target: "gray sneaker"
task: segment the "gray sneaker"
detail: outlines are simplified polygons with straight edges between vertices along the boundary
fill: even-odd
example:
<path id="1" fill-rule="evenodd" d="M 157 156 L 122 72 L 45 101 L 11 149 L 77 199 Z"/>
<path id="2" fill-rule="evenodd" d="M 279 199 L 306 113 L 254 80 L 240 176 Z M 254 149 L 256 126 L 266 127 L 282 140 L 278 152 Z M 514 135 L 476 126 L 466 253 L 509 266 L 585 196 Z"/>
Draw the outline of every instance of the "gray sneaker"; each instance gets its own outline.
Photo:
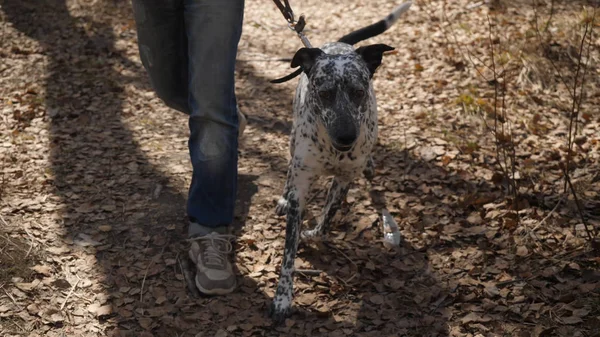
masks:
<path id="1" fill-rule="evenodd" d="M 232 265 L 229 260 L 229 256 L 232 252 L 232 242 L 236 236 L 214 232 L 208 234 L 188 239 L 191 243 L 191 247 L 189 251 L 189 256 L 196 266 L 196 272 L 195 283 L 200 292 L 209 295 L 222 295 L 230 293 L 236 288 L 236 277 L 233 271 Z"/>

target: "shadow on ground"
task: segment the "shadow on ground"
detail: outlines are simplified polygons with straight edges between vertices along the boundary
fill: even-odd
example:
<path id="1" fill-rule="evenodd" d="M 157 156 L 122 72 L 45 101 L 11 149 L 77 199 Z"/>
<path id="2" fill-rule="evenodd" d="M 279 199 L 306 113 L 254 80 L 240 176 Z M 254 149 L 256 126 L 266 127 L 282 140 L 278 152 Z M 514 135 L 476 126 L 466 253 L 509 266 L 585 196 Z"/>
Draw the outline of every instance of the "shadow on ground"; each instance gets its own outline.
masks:
<path id="1" fill-rule="evenodd" d="M 108 323 L 108 334 L 123 336 L 140 336 L 141 331 L 151 331 L 158 336 L 205 330 L 222 324 L 226 327 L 238 321 L 239 316 L 232 315 L 267 300 L 250 278 L 241 277 L 242 289 L 227 299 L 202 298 L 194 300 L 188 297 L 178 261 L 184 258 L 185 197 L 178 185 L 151 163 L 134 139 L 126 119 L 136 115 L 143 115 L 145 106 L 131 100 L 125 93 L 125 87 L 132 85 L 143 91 L 150 90 L 145 72 L 116 48 L 115 23 L 124 24 L 132 20 L 128 3 L 100 2 L 85 13 L 94 13 L 94 17 L 71 15 L 81 7 L 68 8 L 66 1 L 56 0 L 39 1 L 1 0 L 0 4 L 7 20 L 16 29 L 39 42 L 48 61 L 45 82 L 45 103 L 50 142 L 50 169 L 53 176 L 52 191 L 64 206 L 59 220 L 63 229 L 62 238 L 75 259 L 65 258 L 65 263 L 83 277 L 90 275 L 92 285 L 75 291 L 72 302 L 65 309 L 71 313 L 76 306 L 85 309 L 69 323 L 53 324 L 46 335 L 70 332 L 79 335 L 96 331 L 99 324 Z M 237 221 L 244 222 L 256 187 L 253 182 L 256 176 L 240 175 L 240 199 L 236 216 Z M 185 118 L 165 116 L 147 130 L 149 135 L 159 130 L 165 121 L 181 124 L 179 137 L 186 137 L 187 123 Z M 93 309 L 84 310 L 95 304 L 108 305 L 112 308 L 98 317 Z M 96 327 L 91 330 L 80 330 L 89 323 Z M 97 260 L 83 259 L 79 258 L 90 254 Z M 34 322 L 23 322 L 32 327 L 39 325 Z M 248 293 L 252 294 L 253 301 L 247 301 Z M 134 77 L 125 76 L 124 69 Z"/>

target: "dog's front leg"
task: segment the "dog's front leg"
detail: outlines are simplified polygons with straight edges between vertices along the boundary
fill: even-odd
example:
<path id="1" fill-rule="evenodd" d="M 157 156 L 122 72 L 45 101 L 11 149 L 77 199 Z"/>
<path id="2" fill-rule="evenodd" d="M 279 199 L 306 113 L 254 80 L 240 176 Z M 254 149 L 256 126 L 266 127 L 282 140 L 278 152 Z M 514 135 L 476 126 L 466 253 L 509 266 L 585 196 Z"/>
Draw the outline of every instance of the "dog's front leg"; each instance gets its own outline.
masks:
<path id="1" fill-rule="evenodd" d="M 335 176 L 332 182 L 328 192 L 323 216 L 321 220 L 314 229 L 302 231 L 302 240 L 313 240 L 321 237 L 325 235 L 329 232 L 331 221 L 340 207 L 342 202 L 347 194 L 349 188 L 350 180 L 349 178 Z"/>
<path id="2" fill-rule="evenodd" d="M 300 230 L 302 222 L 302 214 L 305 206 L 306 196 L 311 186 L 315 179 L 314 175 L 307 170 L 297 168 L 293 168 L 289 175 L 287 199 L 288 205 L 287 216 L 286 235 L 283 260 L 282 262 L 279 281 L 275 296 L 270 308 L 270 313 L 273 320 L 277 323 L 282 322 L 290 313 L 293 295 L 293 282 L 294 264 L 298 246 Z"/>
<path id="3" fill-rule="evenodd" d="M 291 184 L 291 179 L 292 179 L 291 175 L 293 171 L 292 168 L 292 161 L 290 161 L 288 168 L 286 180 L 283 191 L 282 195 L 278 201 L 277 203 L 276 210 L 276 214 L 280 216 L 287 214 L 289 206 L 288 199 L 289 192 Z"/>
<path id="4" fill-rule="evenodd" d="M 276 214 L 280 216 L 287 214 L 288 208 L 288 199 L 289 189 L 291 182 L 291 175 L 293 171 L 293 160 L 289 160 L 286 180 L 282 195 L 277 203 L 276 210 Z M 294 127 L 291 132 L 290 139 L 290 154 L 292 158 L 294 158 L 295 150 L 295 144 L 296 140 L 295 138 L 296 130 Z"/>

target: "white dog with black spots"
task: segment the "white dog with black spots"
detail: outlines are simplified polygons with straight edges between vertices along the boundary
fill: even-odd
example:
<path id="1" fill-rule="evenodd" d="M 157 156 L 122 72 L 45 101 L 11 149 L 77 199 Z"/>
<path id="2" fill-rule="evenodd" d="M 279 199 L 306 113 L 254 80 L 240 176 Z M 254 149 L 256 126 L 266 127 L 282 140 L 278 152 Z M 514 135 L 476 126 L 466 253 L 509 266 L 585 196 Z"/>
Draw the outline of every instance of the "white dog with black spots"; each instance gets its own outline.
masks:
<path id="1" fill-rule="evenodd" d="M 286 238 L 279 282 L 270 310 L 271 316 L 275 322 L 281 322 L 289 315 L 293 296 L 293 281 L 294 263 L 300 238 L 307 240 L 317 239 L 327 234 L 331 221 L 344 200 L 351 182 L 362 173 L 370 180 L 374 173 L 371 153 L 378 137 L 377 104 L 372 82 L 373 75 L 382 62 L 383 53 L 395 49 L 385 44 L 374 44 L 355 49 L 352 45 L 359 41 L 379 34 L 386 30 L 410 7 L 410 2 L 397 7 L 386 19 L 347 35 L 337 42 L 325 44 L 322 48 L 303 48 L 297 51 L 291 62 L 292 67 L 299 67 L 302 73 L 296 91 L 293 104 L 293 125 L 290 140 L 290 160 L 283 194 L 276 207 L 278 215 L 287 215 Z M 307 196 L 313 184 L 320 176 L 334 176 L 326 198 L 324 214 L 314 229 L 301 231 L 302 215 L 306 205 Z"/>

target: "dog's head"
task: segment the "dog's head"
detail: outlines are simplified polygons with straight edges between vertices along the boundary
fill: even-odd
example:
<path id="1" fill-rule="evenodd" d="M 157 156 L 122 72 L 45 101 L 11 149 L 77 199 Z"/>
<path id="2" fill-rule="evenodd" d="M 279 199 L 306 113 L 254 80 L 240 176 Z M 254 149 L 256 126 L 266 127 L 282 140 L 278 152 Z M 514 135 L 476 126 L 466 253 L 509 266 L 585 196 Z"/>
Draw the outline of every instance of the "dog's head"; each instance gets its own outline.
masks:
<path id="1" fill-rule="evenodd" d="M 292 60 L 291 67 L 300 67 L 308 78 L 307 99 L 305 103 L 311 105 L 312 111 L 317 112 L 317 117 L 327 131 L 333 146 L 340 151 L 349 151 L 359 137 L 361 123 L 365 122 L 366 112 L 370 103 L 371 88 L 370 81 L 376 70 L 381 64 L 383 53 L 395 49 L 384 44 L 374 44 L 356 49 L 354 53 L 330 55 L 318 48 L 303 48 L 297 51 Z"/>

